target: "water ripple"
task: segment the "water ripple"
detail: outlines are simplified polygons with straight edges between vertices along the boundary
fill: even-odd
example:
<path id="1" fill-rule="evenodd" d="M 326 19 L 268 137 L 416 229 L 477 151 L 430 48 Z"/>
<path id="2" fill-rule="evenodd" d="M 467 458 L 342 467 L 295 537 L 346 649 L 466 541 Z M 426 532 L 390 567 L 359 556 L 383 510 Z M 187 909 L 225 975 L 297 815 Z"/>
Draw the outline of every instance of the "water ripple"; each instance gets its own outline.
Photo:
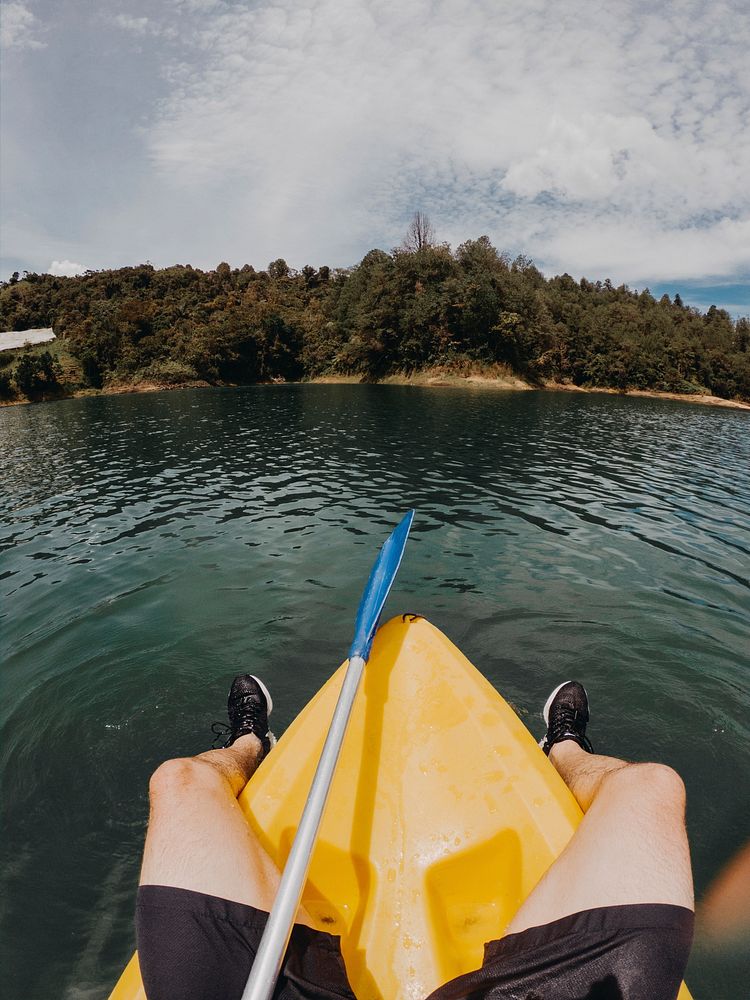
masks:
<path id="1" fill-rule="evenodd" d="M 665 402 L 549 393 L 486 393 L 375 386 L 283 386 L 76 400 L 0 411 L 0 620 L 3 650 L 0 760 L 9 834 L 2 876 L 19 995 L 40 1000 L 83 967 L 105 994 L 130 946 L 130 917 L 150 769 L 167 755 L 201 751 L 209 722 L 221 716 L 225 687 L 233 674 L 251 665 L 270 678 L 282 730 L 346 650 L 356 601 L 375 551 L 401 512 L 413 505 L 418 513 L 391 609 L 421 611 L 446 630 L 529 720 L 559 677 L 579 672 L 594 695 L 602 750 L 668 760 L 687 778 L 698 889 L 746 832 L 734 778 L 750 766 L 750 601 L 750 415 Z M 40 933 L 56 944 L 43 974 L 34 949 Z"/>

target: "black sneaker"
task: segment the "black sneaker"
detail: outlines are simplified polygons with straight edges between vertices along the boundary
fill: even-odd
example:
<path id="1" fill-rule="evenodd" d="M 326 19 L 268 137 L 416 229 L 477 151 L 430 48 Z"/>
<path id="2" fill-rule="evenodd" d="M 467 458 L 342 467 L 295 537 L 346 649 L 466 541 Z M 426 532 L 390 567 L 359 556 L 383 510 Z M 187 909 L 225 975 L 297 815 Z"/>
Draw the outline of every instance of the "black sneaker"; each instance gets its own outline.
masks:
<path id="1" fill-rule="evenodd" d="M 229 693 L 227 707 L 229 723 L 222 733 L 214 725 L 214 732 L 221 736 L 227 735 L 226 741 L 221 745 L 229 748 L 240 736 L 254 734 L 262 743 L 264 757 L 275 744 L 276 740 L 269 728 L 268 717 L 272 712 L 273 704 L 269 691 L 260 679 L 249 673 L 235 677 Z"/>
<path id="2" fill-rule="evenodd" d="M 548 729 L 540 745 L 547 756 L 555 744 L 567 739 L 572 740 L 588 753 L 594 753 L 592 745 L 584 733 L 589 719 L 588 697 L 585 689 L 578 681 L 570 681 L 562 683 L 551 693 L 544 707 L 543 717 Z"/>

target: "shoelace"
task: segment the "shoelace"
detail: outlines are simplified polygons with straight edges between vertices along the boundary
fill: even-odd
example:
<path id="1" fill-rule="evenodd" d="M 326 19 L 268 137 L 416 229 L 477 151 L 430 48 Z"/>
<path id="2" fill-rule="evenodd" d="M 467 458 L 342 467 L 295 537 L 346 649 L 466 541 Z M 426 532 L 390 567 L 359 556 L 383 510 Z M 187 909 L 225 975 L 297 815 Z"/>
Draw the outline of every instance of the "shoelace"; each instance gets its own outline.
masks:
<path id="1" fill-rule="evenodd" d="M 230 718 L 230 722 L 236 720 L 239 725 L 243 728 L 255 729 L 258 723 L 261 712 L 261 707 L 258 702 L 256 694 L 248 693 L 243 695 L 239 696 L 233 705 Z"/>
<path id="2" fill-rule="evenodd" d="M 580 724 L 578 711 L 566 705 L 557 707 L 549 730 L 548 743 L 552 745 L 562 737 L 568 735 L 574 735 L 576 739 L 581 741 L 584 748 L 592 752 L 592 747 L 590 742 L 584 734 L 579 731 Z"/>
<path id="3" fill-rule="evenodd" d="M 240 730 L 257 733 L 257 729 L 261 707 L 258 703 L 257 698 L 252 692 L 238 697 L 232 706 L 232 724 L 227 724 L 220 722 L 214 722 L 211 727 L 214 737 L 212 747 L 217 748 L 229 746 L 231 737 Z"/>
<path id="4" fill-rule="evenodd" d="M 220 722 L 212 722 L 211 729 L 214 734 L 212 745 L 214 749 L 226 747 L 228 742 L 228 738 L 231 733 L 231 728 L 228 724 Z M 221 740 L 224 742 L 219 742 Z"/>

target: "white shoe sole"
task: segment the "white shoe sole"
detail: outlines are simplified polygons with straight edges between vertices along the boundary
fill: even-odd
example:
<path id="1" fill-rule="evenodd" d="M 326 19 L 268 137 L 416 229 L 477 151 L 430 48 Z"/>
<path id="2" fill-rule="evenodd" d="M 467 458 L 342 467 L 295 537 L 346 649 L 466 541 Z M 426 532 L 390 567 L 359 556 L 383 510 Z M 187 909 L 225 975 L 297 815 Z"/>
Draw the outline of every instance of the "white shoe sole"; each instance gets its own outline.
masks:
<path id="1" fill-rule="evenodd" d="M 267 716 L 270 717 L 273 707 L 273 700 L 266 686 L 258 676 L 254 675 L 250 675 L 258 684 L 267 702 Z M 275 736 L 271 731 L 269 726 L 269 729 L 266 735 L 269 738 L 270 748 L 275 747 L 277 740 Z"/>
<path id="2" fill-rule="evenodd" d="M 549 711 L 552 703 L 562 687 L 571 682 L 569 681 L 565 681 L 558 685 L 549 696 L 544 706 L 542 715 L 546 725 L 549 725 Z"/>
<path id="3" fill-rule="evenodd" d="M 270 716 L 273 708 L 273 702 L 270 694 L 267 688 L 261 679 L 255 675 L 250 675 L 258 684 L 262 691 L 267 703 L 267 715 Z"/>

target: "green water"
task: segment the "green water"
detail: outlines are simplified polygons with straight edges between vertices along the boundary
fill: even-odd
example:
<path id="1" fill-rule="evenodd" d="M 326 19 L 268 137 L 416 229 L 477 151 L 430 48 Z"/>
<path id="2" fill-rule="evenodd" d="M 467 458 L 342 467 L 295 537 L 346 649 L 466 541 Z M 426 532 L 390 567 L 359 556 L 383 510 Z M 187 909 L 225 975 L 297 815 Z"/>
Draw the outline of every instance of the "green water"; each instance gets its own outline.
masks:
<path id="1" fill-rule="evenodd" d="M 348 645 L 357 599 L 378 547 L 404 509 L 418 508 L 411 541 L 387 611 L 420 611 L 453 639 L 539 733 L 538 710 L 552 686 L 573 675 L 586 682 L 592 701 L 591 737 L 602 752 L 667 761 L 684 775 L 689 795 L 689 822 L 698 894 L 750 834 L 750 414 L 663 401 L 548 393 L 499 393 L 384 386 L 275 386 L 75 400 L 0 411 L 0 623 L 3 697 L 0 711 L 4 846 L 1 874 L 3 995 L 28 1000 L 104 998 L 133 947 L 131 914 L 146 816 L 147 776 L 162 759 L 206 749 L 211 721 L 222 718 L 226 689 L 235 672 L 260 672 L 274 692 L 276 731 L 283 729 L 342 658 Z M 688 975 L 697 998 L 737 1000 L 748 986 L 736 956 L 695 952 Z"/>

